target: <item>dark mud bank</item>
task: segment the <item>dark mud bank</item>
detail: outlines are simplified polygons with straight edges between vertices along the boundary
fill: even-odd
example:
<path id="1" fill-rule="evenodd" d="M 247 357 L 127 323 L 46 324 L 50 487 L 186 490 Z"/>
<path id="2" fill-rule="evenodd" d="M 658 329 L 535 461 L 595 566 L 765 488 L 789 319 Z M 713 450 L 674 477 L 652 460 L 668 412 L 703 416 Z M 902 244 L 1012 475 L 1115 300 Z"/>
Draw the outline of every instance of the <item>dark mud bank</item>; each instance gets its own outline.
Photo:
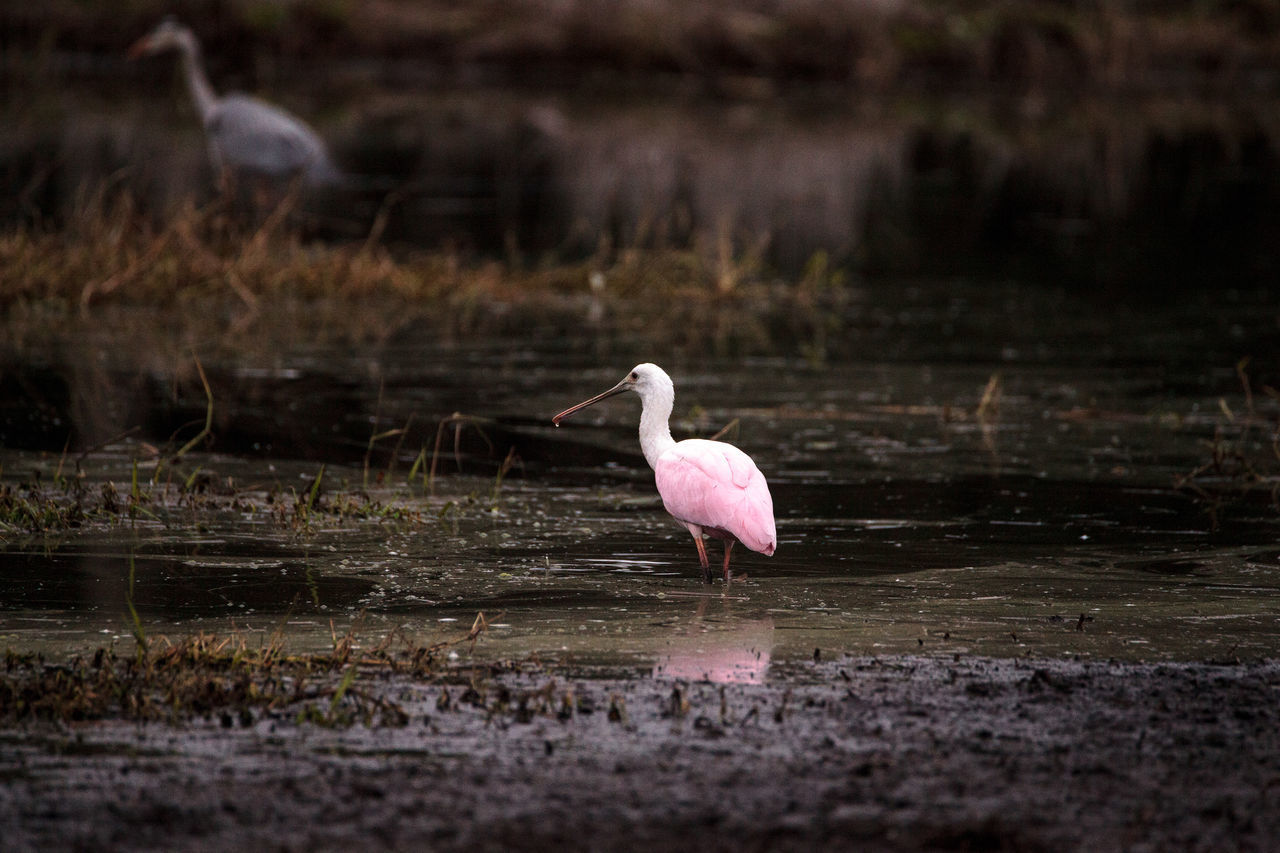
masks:
<path id="1" fill-rule="evenodd" d="M 1167 850 L 1271 850 L 1280 833 L 1280 662 L 1242 665 L 1088 663 L 1038 660 L 851 657 L 806 667 L 768 685 L 718 685 L 657 679 L 601 680 L 544 672 L 488 678 L 479 689 L 394 678 L 369 687 L 408 712 L 405 726 L 333 729 L 296 723 L 293 712 L 241 724 L 229 718 L 180 726 L 103 722 L 62 730 L 12 729 L 2 735 L 0 809 L 8 849 L 540 849 L 562 849 Z"/>

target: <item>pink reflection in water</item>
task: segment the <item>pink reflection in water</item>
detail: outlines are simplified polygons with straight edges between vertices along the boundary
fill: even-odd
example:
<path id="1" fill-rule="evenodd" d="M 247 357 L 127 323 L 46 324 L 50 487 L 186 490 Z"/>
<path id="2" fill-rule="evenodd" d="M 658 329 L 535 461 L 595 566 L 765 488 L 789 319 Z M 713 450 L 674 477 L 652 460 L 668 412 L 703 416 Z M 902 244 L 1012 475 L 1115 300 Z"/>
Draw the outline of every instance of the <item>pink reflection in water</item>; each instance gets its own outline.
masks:
<path id="1" fill-rule="evenodd" d="M 718 683 L 763 683 L 769 665 L 774 641 L 774 626 L 772 620 L 709 622 L 702 619 L 700 606 L 699 614 L 690 624 L 684 625 L 668 640 L 665 650 L 660 653 L 653 669 L 653 676 L 685 680 Z"/>

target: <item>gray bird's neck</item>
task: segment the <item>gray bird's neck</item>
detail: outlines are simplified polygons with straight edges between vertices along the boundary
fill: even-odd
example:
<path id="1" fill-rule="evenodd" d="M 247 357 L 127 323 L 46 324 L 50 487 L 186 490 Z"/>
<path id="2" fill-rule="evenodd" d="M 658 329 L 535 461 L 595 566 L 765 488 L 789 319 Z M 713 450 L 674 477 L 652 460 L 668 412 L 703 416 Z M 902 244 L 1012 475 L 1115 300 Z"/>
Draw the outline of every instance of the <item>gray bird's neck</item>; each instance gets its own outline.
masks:
<path id="1" fill-rule="evenodd" d="M 211 119 L 218 99 L 204 71 L 198 46 L 192 43 L 184 46 L 181 52 L 182 61 L 187 84 L 193 101 L 203 123 L 207 125 Z"/>

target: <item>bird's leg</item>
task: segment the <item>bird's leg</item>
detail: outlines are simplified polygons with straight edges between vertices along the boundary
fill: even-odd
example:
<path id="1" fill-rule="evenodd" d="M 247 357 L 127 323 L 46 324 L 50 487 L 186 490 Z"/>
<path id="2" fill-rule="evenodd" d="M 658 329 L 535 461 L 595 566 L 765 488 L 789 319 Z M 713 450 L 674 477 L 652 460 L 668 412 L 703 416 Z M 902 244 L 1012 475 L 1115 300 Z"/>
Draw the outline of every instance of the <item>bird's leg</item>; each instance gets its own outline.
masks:
<path id="1" fill-rule="evenodd" d="M 695 529 L 691 528 L 699 556 L 700 563 L 703 582 L 709 584 L 711 580 L 708 557 L 700 528 Z"/>
<path id="2" fill-rule="evenodd" d="M 233 198 L 235 194 L 235 177 L 233 172 L 223 161 L 216 147 L 211 147 L 210 151 L 218 192 L 224 201 Z"/>
<path id="3" fill-rule="evenodd" d="M 735 542 L 733 539 L 725 539 L 724 554 L 723 575 L 726 585 L 730 580 L 730 568 L 729 570 L 731 552 Z"/>

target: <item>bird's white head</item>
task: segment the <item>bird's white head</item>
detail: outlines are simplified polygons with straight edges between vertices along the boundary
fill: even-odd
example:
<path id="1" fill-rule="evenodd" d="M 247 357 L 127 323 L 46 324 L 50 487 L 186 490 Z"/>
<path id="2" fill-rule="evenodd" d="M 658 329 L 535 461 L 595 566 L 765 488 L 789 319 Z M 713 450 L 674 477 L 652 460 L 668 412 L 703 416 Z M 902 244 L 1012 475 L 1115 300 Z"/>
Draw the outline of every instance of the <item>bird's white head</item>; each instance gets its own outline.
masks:
<path id="1" fill-rule="evenodd" d="M 159 53 L 168 50 L 174 50 L 194 52 L 196 48 L 196 39 L 191 30 L 171 16 L 165 16 L 152 32 L 133 43 L 128 52 L 128 56 L 132 58 Z"/>
<path id="2" fill-rule="evenodd" d="M 643 363 L 635 366 L 624 381 L 630 389 L 639 394 L 644 401 L 654 397 L 665 397 L 674 398 L 674 392 L 672 380 L 664 370 L 655 364 L 651 363 Z"/>
<path id="3" fill-rule="evenodd" d="M 608 398 L 627 391 L 633 391 L 639 394 L 647 409 L 651 401 L 660 409 L 665 409 L 664 419 L 670 412 L 674 397 L 673 382 L 664 370 L 652 363 L 642 363 L 635 366 L 626 377 L 612 388 L 596 396 L 560 413 L 553 418 L 553 422 L 557 427 L 562 419 L 582 409 Z"/>

